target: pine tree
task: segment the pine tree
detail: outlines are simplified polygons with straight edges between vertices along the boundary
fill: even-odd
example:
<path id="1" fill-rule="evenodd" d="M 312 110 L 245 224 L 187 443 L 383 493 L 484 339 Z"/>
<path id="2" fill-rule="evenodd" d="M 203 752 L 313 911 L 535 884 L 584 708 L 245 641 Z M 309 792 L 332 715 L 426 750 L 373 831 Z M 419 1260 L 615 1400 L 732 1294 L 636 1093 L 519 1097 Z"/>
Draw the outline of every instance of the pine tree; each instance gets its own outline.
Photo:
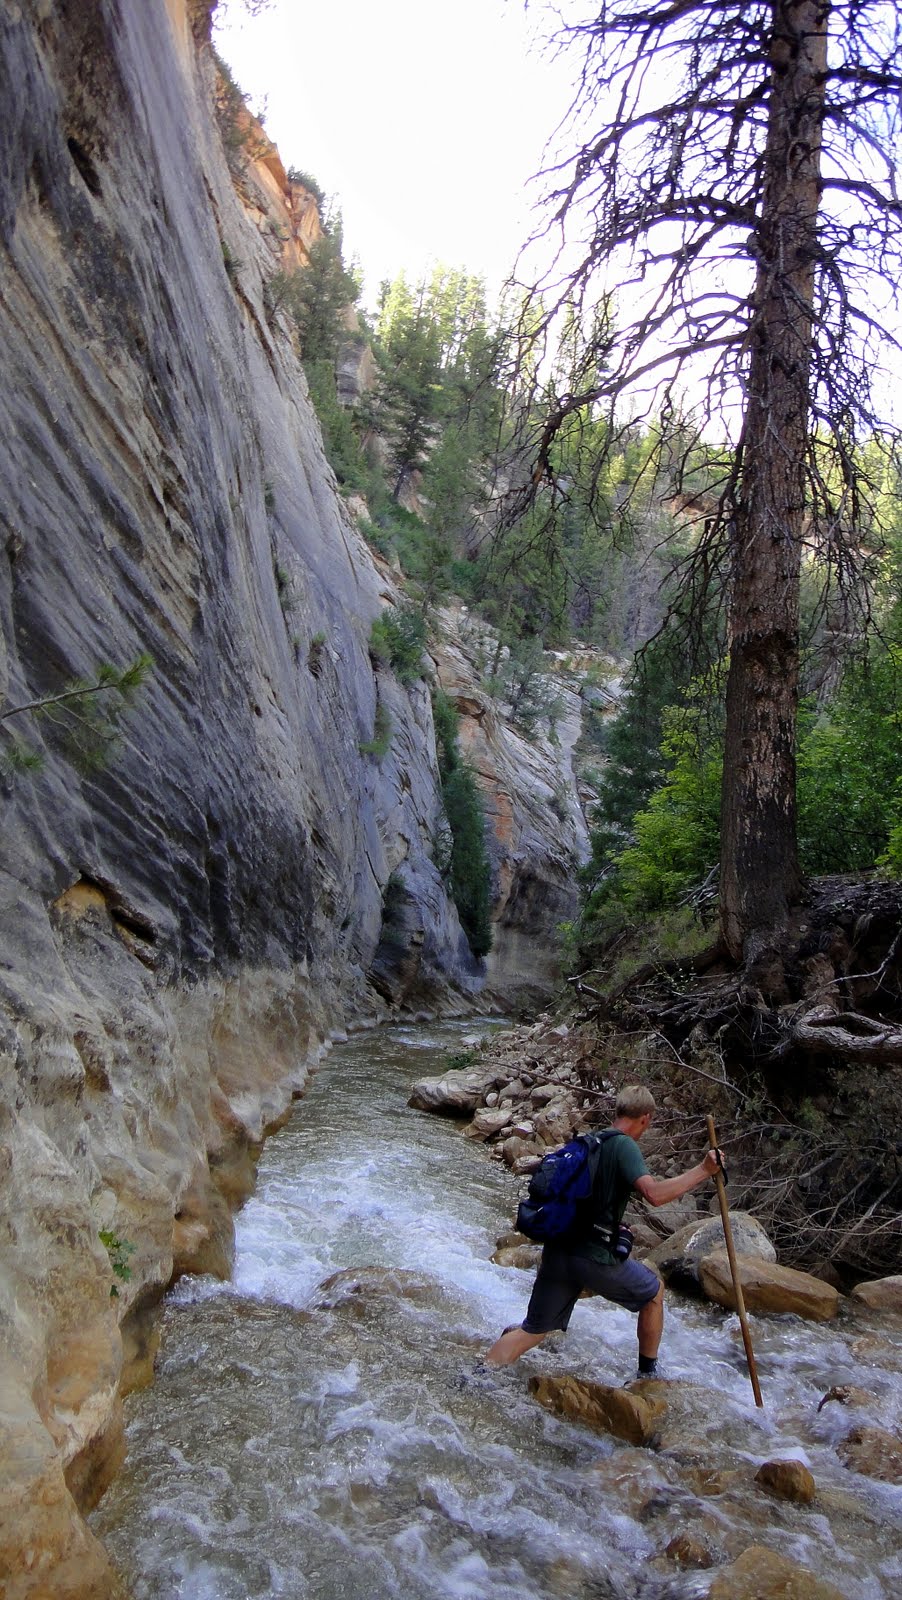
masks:
<path id="1" fill-rule="evenodd" d="M 608 448 L 616 443 L 624 402 L 656 411 L 664 444 L 686 426 L 686 392 L 699 395 L 699 427 L 735 429 L 735 449 L 720 453 L 714 507 L 705 519 L 687 580 L 696 598 L 711 584 L 729 584 L 729 669 L 722 815 L 721 910 L 723 939 L 736 959 L 779 948 L 800 883 L 795 817 L 795 753 L 799 679 L 799 594 L 805 546 L 843 578 L 853 600 L 868 592 L 856 583 L 873 488 L 860 444 L 881 435 L 881 397 L 870 381 L 887 349 L 900 345 L 879 314 L 902 272 L 902 206 L 894 184 L 902 86 L 902 35 L 896 10 L 876 0 L 737 0 L 656 5 L 613 0 L 598 11 L 564 24 L 559 38 L 580 54 L 574 116 L 578 147 L 550 171 L 549 205 L 576 265 L 560 271 L 538 325 L 545 335 L 569 304 L 587 308 L 616 282 L 615 318 L 600 326 L 579 366 L 578 383 L 561 393 L 534 441 L 531 468 L 515 488 L 522 504 L 533 503 L 555 480 L 554 440 L 569 417 L 593 407 L 609 417 Z"/>

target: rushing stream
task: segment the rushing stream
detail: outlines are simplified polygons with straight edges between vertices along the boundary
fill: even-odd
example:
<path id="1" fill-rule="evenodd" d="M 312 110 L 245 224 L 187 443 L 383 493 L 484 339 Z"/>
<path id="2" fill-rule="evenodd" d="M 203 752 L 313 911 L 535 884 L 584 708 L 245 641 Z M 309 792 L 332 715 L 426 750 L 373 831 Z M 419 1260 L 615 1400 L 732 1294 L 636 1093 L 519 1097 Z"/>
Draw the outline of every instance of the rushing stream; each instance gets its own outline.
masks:
<path id="1" fill-rule="evenodd" d="M 237 1218 L 237 1262 L 231 1285 L 186 1279 L 168 1299 L 156 1385 L 128 1401 L 128 1465 L 91 1520 L 139 1600 L 258 1600 L 271 1595 L 303 1600 L 552 1600 L 600 1597 L 683 1600 L 706 1595 L 717 1570 L 682 1572 L 661 1554 L 677 1532 L 706 1540 L 720 1564 L 764 1543 L 829 1579 L 848 1600 L 889 1600 L 902 1594 L 902 1491 L 844 1468 L 834 1448 L 855 1420 L 892 1428 L 902 1416 L 902 1341 L 893 1348 L 884 1323 L 817 1326 L 789 1318 L 751 1319 L 767 1410 L 755 1412 L 734 1316 L 669 1296 L 664 1348 L 667 1375 L 705 1384 L 659 1451 L 637 1449 L 550 1416 L 528 1393 L 530 1373 L 567 1371 L 619 1385 L 635 1374 L 635 1318 L 598 1300 L 580 1302 L 566 1340 L 544 1346 L 492 1381 L 472 1377 L 473 1362 L 504 1325 L 522 1318 L 531 1277 L 490 1263 L 496 1235 L 508 1228 L 518 1184 L 452 1123 L 405 1108 L 410 1080 L 443 1068 L 473 1021 L 363 1034 L 333 1049 L 287 1126 L 264 1148 L 256 1193 Z M 811 1508 L 773 1501 L 750 1482 L 758 1462 L 796 1456 L 810 1466 L 820 1491 Z M 877 1396 L 871 1413 L 817 1403 L 832 1385 L 855 1384 Z"/>

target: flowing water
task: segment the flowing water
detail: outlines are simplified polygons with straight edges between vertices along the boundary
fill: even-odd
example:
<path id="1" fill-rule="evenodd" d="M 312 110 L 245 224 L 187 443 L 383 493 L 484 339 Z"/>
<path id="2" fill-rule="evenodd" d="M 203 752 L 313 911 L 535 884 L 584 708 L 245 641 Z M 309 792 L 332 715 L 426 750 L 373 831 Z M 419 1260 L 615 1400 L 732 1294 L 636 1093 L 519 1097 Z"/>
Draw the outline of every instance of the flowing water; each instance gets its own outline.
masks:
<path id="1" fill-rule="evenodd" d="M 705 1596 L 716 1571 L 680 1571 L 662 1552 L 677 1532 L 706 1543 L 717 1564 L 764 1543 L 829 1579 L 848 1600 L 885 1600 L 902 1595 L 902 1490 L 849 1472 L 834 1450 L 854 1422 L 898 1428 L 902 1407 L 902 1349 L 876 1320 L 822 1327 L 789 1318 L 751 1318 L 767 1410 L 756 1412 L 744 1368 L 737 1320 L 716 1309 L 669 1296 L 664 1349 L 668 1375 L 707 1386 L 686 1390 L 658 1451 L 636 1449 L 548 1414 L 528 1393 L 530 1373 L 566 1371 L 620 1385 L 635 1373 L 635 1318 L 597 1299 L 579 1302 L 570 1332 L 491 1380 L 472 1375 L 475 1360 L 504 1325 L 522 1319 L 532 1277 L 490 1263 L 495 1237 L 508 1227 L 519 1185 L 451 1122 L 406 1109 L 410 1081 L 445 1067 L 470 1023 L 384 1029 L 336 1046 L 288 1123 L 264 1148 L 256 1193 L 237 1218 L 237 1261 L 232 1284 L 185 1279 L 168 1299 L 157 1382 L 128 1401 L 128 1465 L 91 1520 L 139 1600 L 264 1600 L 568 1600 L 678 1600 Z M 811 1508 L 771 1500 L 751 1483 L 758 1463 L 776 1457 L 799 1457 L 812 1468 L 820 1493 Z M 817 1402 L 832 1385 L 857 1384 L 875 1397 L 863 1411 Z"/>

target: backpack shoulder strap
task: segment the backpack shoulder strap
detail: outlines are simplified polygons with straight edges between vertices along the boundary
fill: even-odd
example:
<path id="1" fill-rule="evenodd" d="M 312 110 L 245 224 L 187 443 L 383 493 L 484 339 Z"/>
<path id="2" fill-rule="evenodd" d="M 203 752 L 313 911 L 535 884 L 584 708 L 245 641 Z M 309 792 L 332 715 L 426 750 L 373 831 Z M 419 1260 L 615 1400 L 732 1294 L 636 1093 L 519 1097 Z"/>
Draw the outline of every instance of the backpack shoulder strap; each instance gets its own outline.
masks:
<path id="1" fill-rule="evenodd" d="M 597 1132 L 590 1133 L 582 1136 L 589 1147 L 589 1163 L 593 1189 L 595 1184 L 601 1164 L 604 1145 L 613 1138 L 622 1136 L 620 1130 L 608 1128 Z"/>

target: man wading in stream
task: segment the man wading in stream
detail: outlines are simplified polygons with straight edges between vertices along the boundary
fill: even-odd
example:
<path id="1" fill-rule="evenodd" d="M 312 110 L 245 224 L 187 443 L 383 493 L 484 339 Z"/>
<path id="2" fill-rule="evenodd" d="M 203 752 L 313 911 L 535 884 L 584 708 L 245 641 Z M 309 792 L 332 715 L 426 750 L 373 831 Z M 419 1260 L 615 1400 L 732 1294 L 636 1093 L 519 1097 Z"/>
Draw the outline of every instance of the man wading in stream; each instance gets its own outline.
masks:
<path id="1" fill-rule="evenodd" d="M 653 1178 L 637 1144 L 653 1120 L 655 1099 L 644 1085 L 626 1086 L 618 1096 L 612 1128 L 619 1137 L 608 1136 L 602 1144 L 591 1199 L 591 1222 L 579 1242 L 546 1243 L 523 1325 L 506 1329 L 484 1358 L 487 1367 L 506 1366 L 543 1341 L 548 1333 L 566 1329 L 576 1302 L 584 1288 L 638 1314 L 638 1378 L 654 1376 L 663 1326 L 663 1285 L 651 1268 L 631 1259 L 618 1259 L 611 1246 L 633 1190 L 657 1208 L 697 1188 L 717 1171 L 721 1153 L 710 1149 L 701 1163 L 672 1178 Z"/>

